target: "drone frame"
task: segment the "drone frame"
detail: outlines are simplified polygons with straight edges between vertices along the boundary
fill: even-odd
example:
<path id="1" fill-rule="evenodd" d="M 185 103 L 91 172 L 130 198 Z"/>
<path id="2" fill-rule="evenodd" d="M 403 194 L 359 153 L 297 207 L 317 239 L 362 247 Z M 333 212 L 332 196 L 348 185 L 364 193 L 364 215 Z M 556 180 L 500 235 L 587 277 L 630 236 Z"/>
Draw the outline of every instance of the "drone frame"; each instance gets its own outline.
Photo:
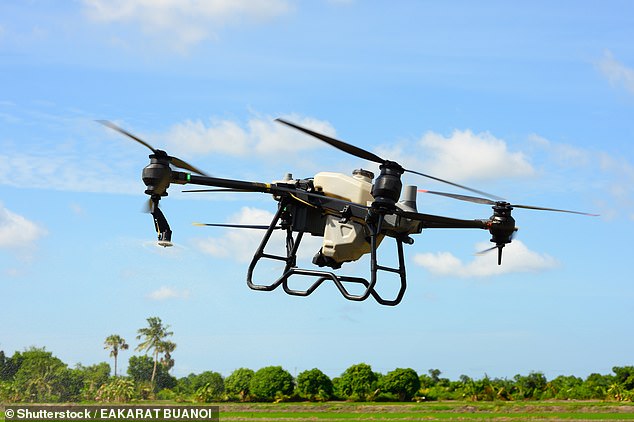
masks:
<path id="1" fill-rule="evenodd" d="M 221 188 L 206 191 L 232 191 L 270 193 L 279 202 L 277 212 L 268 226 L 217 224 L 208 224 L 214 226 L 250 228 L 264 228 L 266 232 L 250 263 L 247 273 L 247 284 L 252 290 L 271 291 L 281 286 L 288 295 L 308 296 L 326 281 L 332 281 L 343 296 L 350 301 L 363 301 L 371 296 L 381 305 L 395 306 L 401 302 L 406 288 L 406 276 L 403 243 L 412 244 L 414 240 L 408 235 L 432 228 L 475 228 L 490 231 L 492 241 L 498 250 L 498 264 L 501 264 L 502 248 L 511 241 L 517 229 L 511 211 L 515 208 L 552 211 L 597 216 L 589 213 L 549 208 L 511 204 L 496 196 L 426 174 L 404 168 L 396 162 L 386 160 L 368 151 L 281 119 L 276 119 L 281 123 L 315 137 L 344 152 L 379 164 L 380 173 L 373 183 L 371 194 L 374 199 L 369 206 L 329 196 L 324 192 L 313 191 L 312 181 L 308 179 L 271 183 L 261 183 L 212 177 L 186 162 L 153 147 L 141 139 L 105 119 L 98 122 L 129 137 L 151 150 L 150 164 L 143 169 L 142 179 L 147 188 L 144 192 L 150 196 L 149 206 L 161 246 L 171 246 L 171 229 L 159 206 L 160 199 L 166 195 L 170 184 L 191 184 Z M 330 271 L 304 269 L 297 267 L 297 252 L 305 233 L 324 237 L 326 216 L 333 216 L 343 223 L 351 219 L 365 227 L 370 248 L 370 281 L 364 278 L 338 275 Z M 401 175 L 406 172 L 416 174 L 485 196 L 490 199 L 424 190 L 423 192 L 445 196 L 464 201 L 492 205 L 493 215 L 487 219 L 468 220 L 418 213 L 415 208 L 398 203 L 402 188 Z M 282 261 L 285 265 L 282 275 L 270 284 L 260 284 L 253 279 L 255 269 L 262 259 Z M 398 268 L 379 265 L 377 250 L 382 236 L 393 237 L 397 244 Z M 385 299 L 375 289 L 379 272 L 389 272 L 398 274 L 400 282 L 399 290 L 393 299 Z M 264 252 L 275 229 L 286 230 L 286 255 L 275 255 Z M 289 287 L 289 279 L 294 276 L 316 276 L 316 281 L 304 290 Z M 365 290 L 360 294 L 350 293 L 345 284 L 361 284 Z M 416 223 L 414 230 L 400 224 L 402 219 Z M 171 166 L 189 171 L 183 172 L 172 170 Z"/>

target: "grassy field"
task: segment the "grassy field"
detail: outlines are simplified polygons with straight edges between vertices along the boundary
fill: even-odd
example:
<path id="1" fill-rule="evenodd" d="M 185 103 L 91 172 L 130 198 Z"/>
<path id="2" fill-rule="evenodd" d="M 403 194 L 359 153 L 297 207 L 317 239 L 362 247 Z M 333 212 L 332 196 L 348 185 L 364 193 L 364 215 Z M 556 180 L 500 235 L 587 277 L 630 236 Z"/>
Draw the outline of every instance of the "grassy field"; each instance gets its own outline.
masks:
<path id="1" fill-rule="evenodd" d="M 220 404 L 220 421 L 316 421 L 320 420 L 335 421 L 466 421 L 472 420 L 487 421 L 555 421 L 562 420 L 569 421 L 634 420 L 634 407 L 633 403 L 623 404 L 596 402 L 516 402 L 482 403 L 460 402 L 435 402 L 412 404 L 406 403 L 398 404 L 368 403 L 280 404 Z"/>
<path id="2" fill-rule="evenodd" d="M 558 401 L 541 402 L 440 402 L 418 403 L 355 403 L 339 402 L 317 403 L 282 403 L 278 404 L 258 403 L 220 403 L 220 421 L 290 421 L 294 422 L 323 420 L 330 421 L 501 421 L 634 421 L 634 403 Z M 3 411 L 0 417 L 4 422 Z"/>

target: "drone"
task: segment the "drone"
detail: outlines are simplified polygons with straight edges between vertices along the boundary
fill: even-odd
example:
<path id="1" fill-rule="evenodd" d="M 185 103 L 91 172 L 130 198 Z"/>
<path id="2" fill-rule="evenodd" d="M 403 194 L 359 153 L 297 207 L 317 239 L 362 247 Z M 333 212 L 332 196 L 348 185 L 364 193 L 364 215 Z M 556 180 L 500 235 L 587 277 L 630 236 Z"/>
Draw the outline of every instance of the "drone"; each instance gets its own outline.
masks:
<path id="1" fill-rule="evenodd" d="M 153 218 L 159 245 L 165 247 L 172 246 L 170 225 L 159 207 L 159 201 L 167 195 L 170 184 L 207 186 L 212 188 L 189 190 L 183 192 L 254 192 L 270 194 L 277 203 L 277 210 L 269 225 L 215 224 L 198 224 L 206 226 L 266 230 L 264 235 L 248 267 L 246 280 L 249 288 L 260 291 L 272 291 L 281 286 L 285 293 L 296 296 L 308 296 L 325 282 L 332 282 L 346 300 L 363 301 L 371 297 L 381 305 L 394 306 L 402 301 L 407 284 L 403 244 L 414 244 L 412 236 L 428 229 L 479 229 L 489 231 L 494 246 L 482 252 L 497 250 L 497 263 L 501 266 L 503 248 L 512 241 L 518 229 L 511 214 L 514 208 L 519 208 L 596 216 L 582 212 L 525 205 L 512 204 L 497 196 L 427 174 L 409 169 L 366 150 L 278 117 L 277 122 L 315 138 L 350 155 L 379 164 L 379 174 L 375 177 L 372 171 L 361 169 L 354 170 L 351 176 L 333 172 L 320 172 L 310 178 L 294 179 L 289 173 L 280 181 L 265 183 L 213 177 L 184 161 L 152 146 L 140 138 L 107 120 L 97 120 L 102 124 L 151 149 L 150 162 L 142 171 L 142 179 L 146 187 L 145 194 L 149 195 L 148 210 Z M 416 199 L 418 191 L 491 206 L 494 212 L 489 218 L 468 220 L 421 213 L 417 209 Z M 423 190 L 411 185 L 403 186 L 401 176 L 405 173 L 410 173 L 474 193 L 478 196 Z M 306 234 L 323 238 L 322 245 L 313 257 L 314 269 L 298 268 L 297 255 L 302 239 Z M 254 271 L 262 260 L 280 261 L 284 266 L 281 276 L 272 282 L 254 281 Z M 336 274 L 343 264 L 356 261 L 369 254 L 370 261 L 370 279 Z M 380 273 L 392 273 L 397 275 L 400 285 L 394 297 L 385 298 L 375 289 Z M 398 267 L 379 265 L 378 249 L 387 238 L 392 238 L 395 243 L 398 259 Z M 266 253 L 266 249 L 275 230 L 285 231 L 285 254 Z M 292 276 L 312 277 L 314 281 L 308 288 L 302 289 L 290 286 Z"/>

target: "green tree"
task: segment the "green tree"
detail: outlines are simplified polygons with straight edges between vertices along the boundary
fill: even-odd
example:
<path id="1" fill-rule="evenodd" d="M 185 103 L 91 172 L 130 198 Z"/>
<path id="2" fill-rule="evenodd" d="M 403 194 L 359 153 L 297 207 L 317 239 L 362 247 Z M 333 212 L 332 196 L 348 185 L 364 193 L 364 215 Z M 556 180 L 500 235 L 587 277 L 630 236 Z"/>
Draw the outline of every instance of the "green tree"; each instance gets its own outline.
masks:
<path id="1" fill-rule="evenodd" d="M 102 402 L 114 402 L 121 403 L 128 402 L 139 397 L 136 391 L 135 385 L 132 380 L 123 378 L 113 378 L 107 383 L 102 385 L 97 392 L 95 399 Z"/>
<path id="2" fill-rule="evenodd" d="M 82 384 L 80 379 L 58 358 L 53 356 L 51 352 L 47 352 L 44 348 L 31 348 L 21 354 L 22 361 L 18 370 L 15 374 L 13 382 L 15 388 L 19 393 L 20 401 L 43 402 L 59 402 L 75 400 L 79 398 Z"/>
<path id="3" fill-rule="evenodd" d="M 111 367 L 107 362 L 104 362 L 86 367 L 80 364 L 79 363 L 74 370 L 82 381 L 82 385 L 81 394 L 83 399 L 88 400 L 93 400 L 101 386 L 109 382 L 110 377 Z"/>
<path id="4" fill-rule="evenodd" d="M 398 368 L 389 372 L 379 380 L 379 387 L 383 391 L 396 395 L 399 401 L 409 401 L 416 393 L 420 387 L 420 381 L 417 372 L 410 368 Z"/>
<path id="5" fill-rule="evenodd" d="M 138 330 L 137 340 L 142 340 L 135 350 L 147 352 L 151 350 L 153 351 L 153 368 L 150 381 L 153 386 L 155 385 L 155 380 L 159 358 L 159 354 L 164 349 L 167 337 L 172 336 L 174 332 L 168 331 L 169 325 L 164 326 L 160 318 L 158 317 L 147 317 L 148 327 L 142 328 Z"/>
<path id="6" fill-rule="evenodd" d="M 430 376 L 432 384 L 433 385 L 437 385 L 440 380 L 440 376 L 442 372 L 438 369 L 429 369 L 428 372 Z"/>
<path id="7" fill-rule="evenodd" d="M 16 351 L 11 358 L 7 358 L 2 350 L 2 361 L 0 364 L 0 381 L 11 381 L 14 377 L 20 367 L 23 360 L 23 357 L 21 353 Z"/>
<path id="8" fill-rule="evenodd" d="M 165 367 L 167 371 L 171 370 L 174 365 L 174 360 L 171 356 L 171 353 L 173 353 L 176 347 L 176 344 L 170 341 L 164 341 L 159 343 L 158 347 L 159 351 L 159 354 L 163 354 L 163 357 L 160 359 L 160 363 Z"/>
<path id="9" fill-rule="evenodd" d="M 543 373 L 539 372 L 530 372 L 528 376 L 524 376 L 517 374 L 514 378 L 519 398 L 537 400 L 542 398 L 542 394 L 546 391 L 547 385 L 547 380 Z"/>
<path id="10" fill-rule="evenodd" d="M 434 384 L 432 377 L 426 374 L 422 374 L 419 376 L 420 386 L 421 384 L 421 389 L 428 389 L 435 385 Z"/>
<path id="11" fill-rule="evenodd" d="M 280 395 L 287 396 L 293 393 L 294 387 L 293 378 L 291 374 L 280 366 L 269 366 L 262 368 L 255 372 L 250 382 L 249 387 L 252 395 L 257 399 L 263 401 L 271 401 Z"/>
<path id="12" fill-rule="evenodd" d="M 573 376 L 567 376 L 561 375 L 548 382 L 546 390 L 545 398 L 552 398 L 560 400 L 577 399 L 583 397 L 583 393 L 580 391 L 583 381 L 581 378 Z"/>
<path id="13" fill-rule="evenodd" d="M 372 370 L 370 365 L 363 363 L 349 366 L 339 378 L 338 382 L 338 386 L 342 395 L 347 399 L 364 401 L 373 397 L 376 390 L 378 377 Z"/>
<path id="14" fill-rule="evenodd" d="M 624 389 L 629 390 L 634 390 L 634 366 L 626 366 L 622 367 L 614 366 L 612 369 L 615 375 L 615 383 L 622 385 Z"/>
<path id="15" fill-rule="evenodd" d="M 226 394 L 235 395 L 242 401 L 246 401 L 249 397 L 250 393 L 250 383 L 255 373 L 253 370 L 246 368 L 238 368 L 231 373 L 224 381 Z"/>
<path id="16" fill-rule="evenodd" d="M 583 399 L 604 399 L 608 393 L 609 388 L 614 382 L 614 377 L 610 375 L 604 375 L 596 373 L 591 373 L 584 381 L 582 388 L 584 391 L 584 395 Z"/>
<path id="17" fill-rule="evenodd" d="M 300 396 L 311 401 L 316 400 L 325 401 L 329 399 L 333 396 L 333 384 L 329 377 L 320 370 L 316 368 L 304 371 L 297 376 L 297 389 Z"/>
<path id="18" fill-rule="evenodd" d="M 151 380 L 154 366 L 153 359 L 145 355 L 141 356 L 131 356 L 128 365 L 128 374 L 137 386 L 141 386 L 145 383 L 150 383 L 151 387 L 153 391 L 159 391 L 163 389 L 175 387 L 177 383 L 176 379 L 169 374 L 163 365 L 159 365 L 155 374 L 155 379 L 153 384 Z"/>
<path id="19" fill-rule="evenodd" d="M 128 350 L 129 346 L 126 342 L 124 338 L 116 334 L 112 334 L 105 339 L 104 345 L 104 349 L 110 349 L 110 356 L 114 358 L 114 376 L 117 377 L 117 360 L 119 351 L 124 350 Z"/>
<path id="20" fill-rule="evenodd" d="M 219 373 L 211 371 L 206 371 L 197 375 L 192 378 L 191 386 L 194 391 L 194 401 L 201 402 L 207 403 L 221 399 L 225 390 L 223 377 Z"/>

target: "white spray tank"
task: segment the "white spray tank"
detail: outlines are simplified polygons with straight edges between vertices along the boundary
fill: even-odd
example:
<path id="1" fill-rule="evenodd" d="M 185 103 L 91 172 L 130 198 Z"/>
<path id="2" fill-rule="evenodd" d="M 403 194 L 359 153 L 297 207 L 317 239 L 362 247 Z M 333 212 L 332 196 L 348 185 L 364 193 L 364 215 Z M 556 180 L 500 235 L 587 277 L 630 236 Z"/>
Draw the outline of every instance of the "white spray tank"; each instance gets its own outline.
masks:
<path id="1" fill-rule="evenodd" d="M 327 172 L 321 172 L 316 174 L 314 178 L 313 184 L 316 190 L 322 191 L 328 196 L 334 197 L 348 201 L 365 205 L 374 199 L 371 194 L 373 173 L 369 171 L 361 169 L 353 170 L 353 175 L 349 176 L 341 173 Z"/>
<path id="2" fill-rule="evenodd" d="M 364 226 L 352 221 L 342 222 L 338 216 L 327 216 L 322 247 L 313 260 L 316 265 L 338 268 L 343 262 L 355 261 L 365 254 L 370 252 L 370 245 L 366 239 L 367 235 Z M 314 176 L 314 185 L 316 189 L 323 191 L 325 195 L 364 205 L 368 205 L 375 199 L 371 196 L 373 173 L 366 170 L 359 169 L 353 171 L 353 177 L 339 173 L 321 172 Z"/>

